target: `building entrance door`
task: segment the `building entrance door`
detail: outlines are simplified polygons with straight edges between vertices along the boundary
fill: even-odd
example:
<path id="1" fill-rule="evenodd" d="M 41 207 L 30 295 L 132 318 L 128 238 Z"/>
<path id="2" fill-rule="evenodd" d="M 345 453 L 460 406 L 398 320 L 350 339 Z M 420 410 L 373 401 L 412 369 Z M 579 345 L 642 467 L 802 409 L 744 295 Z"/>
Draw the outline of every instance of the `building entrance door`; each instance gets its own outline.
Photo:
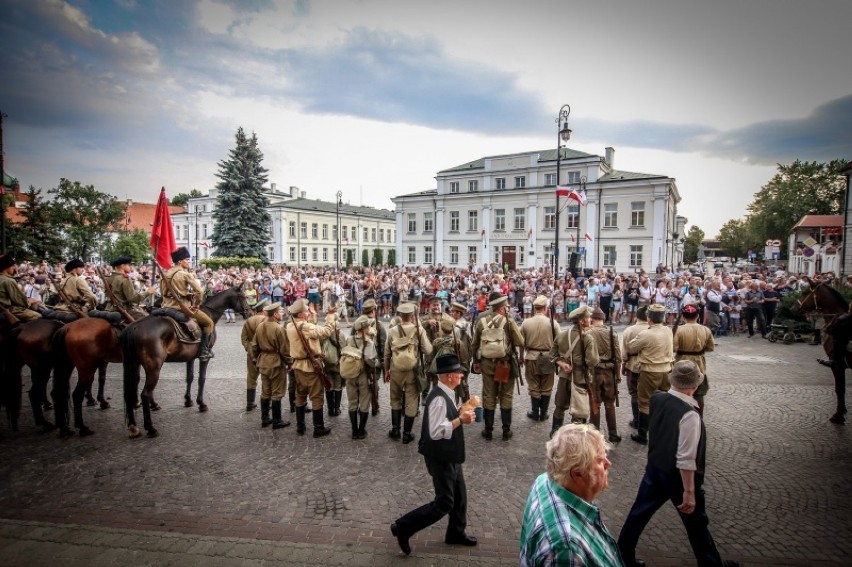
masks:
<path id="1" fill-rule="evenodd" d="M 505 267 L 507 264 L 509 270 L 514 270 L 516 266 L 516 250 L 514 246 L 502 246 L 502 259 L 501 266 Z"/>

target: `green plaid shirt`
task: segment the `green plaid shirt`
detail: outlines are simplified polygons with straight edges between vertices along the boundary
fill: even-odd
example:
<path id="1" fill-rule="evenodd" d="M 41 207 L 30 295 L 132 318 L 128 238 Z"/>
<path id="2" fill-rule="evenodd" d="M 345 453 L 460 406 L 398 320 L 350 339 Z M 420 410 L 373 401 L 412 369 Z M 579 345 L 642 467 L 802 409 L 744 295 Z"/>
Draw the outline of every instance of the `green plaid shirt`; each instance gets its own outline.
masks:
<path id="1" fill-rule="evenodd" d="M 623 567 L 623 563 L 615 540 L 602 522 L 599 509 L 583 500 L 548 478 L 544 472 L 535 481 L 527 499 L 520 539 L 520 567 L 547 566 L 564 566 L 568 567 L 583 566 Z"/>

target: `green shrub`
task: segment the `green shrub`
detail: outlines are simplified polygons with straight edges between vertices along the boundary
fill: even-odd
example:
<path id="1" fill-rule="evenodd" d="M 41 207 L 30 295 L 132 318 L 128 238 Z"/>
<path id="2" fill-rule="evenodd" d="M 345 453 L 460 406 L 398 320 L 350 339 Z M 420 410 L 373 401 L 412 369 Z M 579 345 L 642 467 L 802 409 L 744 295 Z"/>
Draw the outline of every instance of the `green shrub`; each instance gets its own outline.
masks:
<path id="1" fill-rule="evenodd" d="M 263 268 L 264 264 L 260 258 L 250 257 L 222 257 L 214 256 L 212 257 L 200 260 L 200 264 L 205 267 L 216 270 L 222 268 L 226 269 L 234 267 L 255 269 L 258 270 Z"/>

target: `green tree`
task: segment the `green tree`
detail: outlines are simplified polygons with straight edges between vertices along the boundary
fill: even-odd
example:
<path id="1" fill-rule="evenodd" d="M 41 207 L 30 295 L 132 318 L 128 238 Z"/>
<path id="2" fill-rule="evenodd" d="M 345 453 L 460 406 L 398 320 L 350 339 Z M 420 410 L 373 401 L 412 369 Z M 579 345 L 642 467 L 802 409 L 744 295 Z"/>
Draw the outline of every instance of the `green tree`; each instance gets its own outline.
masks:
<path id="1" fill-rule="evenodd" d="M 387 261 L 388 265 L 392 267 L 396 266 L 395 249 L 391 248 L 388 252 L 388 257 Z"/>
<path id="2" fill-rule="evenodd" d="M 705 232 L 696 225 L 692 225 L 688 231 L 684 239 L 684 262 L 696 262 L 698 258 L 698 254 L 701 244 L 705 237 Z"/>
<path id="3" fill-rule="evenodd" d="M 804 215 L 815 214 L 829 215 L 842 213 L 845 200 L 845 178 L 838 173 L 848 162 L 842 158 L 826 163 L 795 161 L 789 165 L 778 165 L 778 171 L 769 182 L 755 194 L 755 198 L 748 207 L 750 214 L 749 222 L 753 235 L 753 243 L 761 243 L 768 239 L 780 239 L 786 247 L 787 238 L 792 228 Z"/>
<path id="4" fill-rule="evenodd" d="M 724 224 L 721 228 L 718 237 L 721 249 L 724 253 L 735 261 L 746 256 L 749 249 L 755 249 L 760 240 L 756 238 L 750 219 L 731 219 Z"/>
<path id="5" fill-rule="evenodd" d="M 363 267 L 368 267 L 369 265 L 369 253 L 367 249 L 362 250 L 362 261 L 361 263 Z"/>
<path id="6" fill-rule="evenodd" d="M 268 211 L 269 202 L 263 193 L 263 184 L 268 181 L 267 170 L 261 166 L 263 155 L 258 146 L 256 134 L 248 139 L 240 126 L 235 137 L 235 146 L 229 153 L 229 159 L 219 162 L 219 171 L 216 175 L 220 180 L 216 186 L 218 190 L 217 205 L 213 215 L 215 226 L 212 237 L 212 242 L 217 256 L 246 257 L 260 258 L 264 263 L 268 261 L 266 249 L 269 240 L 271 217 Z"/>
<path id="7" fill-rule="evenodd" d="M 383 252 L 381 248 L 376 248 L 373 252 L 373 266 L 381 266 L 383 263 Z"/>
<path id="8" fill-rule="evenodd" d="M 20 250 L 18 255 L 25 259 L 32 260 L 46 260 L 53 262 L 62 259 L 62 242 L 60 236 L 53 223 L 51 206 L 42 195 L 42 190 L 30 185 L 26 193 L 26 198 L 20 212 L 23 219 L 16 227 L 18 243 Z"/>
<path id="9" fill-rule="evenodd" d="M 125 205 L 117 200 L 114 196 L 97 191 L 93 185 L 83 185 L 78 181 L 73 182 L 62 177 L 58 187 L 48 191 L 55 196 L 51 205 L 51 217 L 63 233 L 66 252 L 68 257 L 78 257 L 87 261 L 94 252 L 102 250 L 111 232 L 115 232 L 125 213 Z"/>
<path id="10" fill-rule="evenodd" d="M 353 257 L 353 253 L 351 249 L 347 249 L 346 252 L 346 266 L 347 268 L 352 265 L 354 260 Z"/>
<path id="11" fill-rule="evenodd" d="M 107 261 L 111 261 L 119 256 L 126 255 L 131 257 L 135 263 L 143 263 L 151 253 L 151 249 L 149 245 L 150 235 L 145 231 L 141 229 L 136 229 L 130 232 L 121 232 L 118 236 L 115 241 L 108 241 L 104 246 L 101 252 L 102 257 Z"/>
<path id="12" fill-rule="evenodd" d="M 189 193 L 179 193 L 170 199 L 170 204 L 173 206 L 181 206 L 186 207 L 189 199 L 192 198 L 202 197 L 202 192 L 196 189 L 192 189 Z"/>

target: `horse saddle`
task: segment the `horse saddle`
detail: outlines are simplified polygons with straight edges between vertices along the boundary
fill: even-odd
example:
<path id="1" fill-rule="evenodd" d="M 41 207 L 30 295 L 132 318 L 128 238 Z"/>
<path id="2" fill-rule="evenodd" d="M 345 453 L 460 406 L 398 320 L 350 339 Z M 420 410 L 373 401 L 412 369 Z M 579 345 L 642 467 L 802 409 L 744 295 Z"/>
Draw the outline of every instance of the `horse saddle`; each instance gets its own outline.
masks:
<path id="1" fill-rule="evenodd" d="M 62 311 L 51 309 L 42 309 L 41 314 L 44 319 L 56 320 L 62 323 L 69 323 L 75 321 L 80 318 L 76 313 Z"/>
<path id="2" fill-rule="evenodd" d="M 117 312 L 98 310 L 92 310 L 87 313 L 89 317 L 104 319 L 112 325 L 114 326 L 118 326 L 125 322 L 125 321 L 121 313 Z"/>
<path id="3" fill-rule="evenodd" d="M 151 310 L 150 315 L 167 318 L 173 325 L 179 342 L 189 344 L 196 344 L 200 342 L 201 330 L 196 320 L 188 317 L 182 312 L 178 310 L 170 308 L 158 308 Z"/>

